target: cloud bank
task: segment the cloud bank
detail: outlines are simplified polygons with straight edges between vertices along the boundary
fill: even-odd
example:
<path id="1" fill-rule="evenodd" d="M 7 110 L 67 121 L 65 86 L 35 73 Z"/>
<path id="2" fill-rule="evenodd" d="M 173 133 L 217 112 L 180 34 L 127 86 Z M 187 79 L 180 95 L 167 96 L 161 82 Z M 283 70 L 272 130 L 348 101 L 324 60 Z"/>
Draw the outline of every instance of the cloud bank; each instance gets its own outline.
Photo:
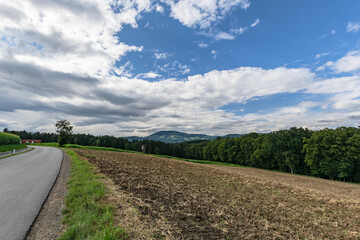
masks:
<path id="1" fill-rule="evenodd" d="M 158 66 L 157 72 L 138 73 L 134 78 L 129 72 L 131 61 L 121 66 L 115 64 L 129 52 L 143 52 L 145 47 L 126 44 L 116 37 L 125 24 L 135 28 L 143 13 L 154 11 L 170 16 L 189 28 L 205 29 L 225 17 L 235 8 L 247 9 L 251 3 L 247 0 L 229 1 L 225 0 L 197 1 L 187 0 L 177 1 L 165 0 L 157 2 L 144 0 L 105 1 L 101 0 L 83 1 L 71 1 L 63 0 L 55 1 L 33 0 L 31 1 L 8 1 L 0 4 L 0 102 L 1 127 L 7 126 L 11 129 L 25 129 L 33 131 L 53 131 L 56 120 L 67 119 L 74 123 L 78 132 L 97 134 L 126 135 L 145 135 L 160 130 L 176 130 L 211 134 L 242 133 L 254 131 L 267 131 L 294 126 L 306 126 L 314 128 L 340 124 L 351 124 L 360 114 L 359 107 L 360 79 L 358 75 L 338 78 L 320 79 L 309 68 L 290 68 L 280 67 L 272 69 L 266 69 L 258 67 L 241 67 L 224 70 L 211 70 L 202 74 L 193 74 L 185 79 L 178 79 L 179 73 L 191 74 L 191 67 L 175 61 Z M 326 95 L 326 101 L 304 101 L 294 106 L 279 108 L 271 113 L 258 112 L 240 115 L 224 110 L 223 107 L 231 103 L 242 104 L 276 94 L 285 93 L 294 94 L 300 92 Z M 329 68 L 338 73 L 357 72 L 360 68 L 359 51 L 353 51 L 335 61 L 326 63 L 324 67 Z M 154 58 L 163 60 L 168 57 L 168 53 L 155 53 Z M 165 79 L 161 78 L 161 72 L 171 72 L 173 78 Z M 219 40 L 229 38 L 228 33 L 218 33 Z M 261 21 L 256 19 L 249 27 L 254 27 Z M 198 46 L 205 48 L 208 44 L 202 43 Z M 322 109 L 328 113 L 318 111 L 313 109 Z M 211 56 L 217 56 L 216 50 Z"/>

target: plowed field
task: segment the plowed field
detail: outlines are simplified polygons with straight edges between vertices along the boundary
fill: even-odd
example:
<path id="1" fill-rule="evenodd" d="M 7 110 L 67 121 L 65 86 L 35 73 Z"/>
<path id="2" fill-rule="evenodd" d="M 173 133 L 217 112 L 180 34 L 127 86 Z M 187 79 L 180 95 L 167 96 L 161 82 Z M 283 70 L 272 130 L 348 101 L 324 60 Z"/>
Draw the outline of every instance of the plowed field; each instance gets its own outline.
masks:
<path id="1" fill-rule="evenodd" d="M 117 206 L 118 223 L 124 225 L 133 239 L 298 239 L 360 239 L 360 185 L 347 184 L 319 179 L 254 169 L 231 167 L 216 167 L 151 156 L 135 154 L 77 149 L 76 152 L 95 166 L 99 172 L 109 177 L 112 181 L 108 183 L 113 191 L 117 191 L 106 201 L 112 201 Z M 136 213 L 132 215 L 128 211 L 129 206 Z"/>

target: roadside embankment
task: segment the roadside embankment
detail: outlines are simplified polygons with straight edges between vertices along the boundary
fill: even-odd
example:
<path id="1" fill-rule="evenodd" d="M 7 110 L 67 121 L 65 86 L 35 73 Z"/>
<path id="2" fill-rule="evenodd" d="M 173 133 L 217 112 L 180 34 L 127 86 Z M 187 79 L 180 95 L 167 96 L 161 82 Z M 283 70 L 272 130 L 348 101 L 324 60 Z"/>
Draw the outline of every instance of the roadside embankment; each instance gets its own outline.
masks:
<path id="1" fill-rule="evenodd" d="M 33 148 L 28 148 L 27 145 L 23 144 L 16 144 L 12 145 L 0 145 L 0 158 L 8 157 L 9 156 L 31 150 Z M 15 149 L 15 153 L 14 151 Z"/>

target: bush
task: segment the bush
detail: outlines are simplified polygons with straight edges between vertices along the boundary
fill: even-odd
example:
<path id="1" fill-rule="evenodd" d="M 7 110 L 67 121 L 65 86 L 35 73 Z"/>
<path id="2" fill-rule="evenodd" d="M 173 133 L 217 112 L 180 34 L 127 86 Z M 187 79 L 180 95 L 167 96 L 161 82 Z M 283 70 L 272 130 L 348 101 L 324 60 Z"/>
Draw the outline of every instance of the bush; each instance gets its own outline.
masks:
<path id="1" fill-rule="evenodd" d="M 20 142 L 20 137 L 16 135 L 8 133 L 0 133 L 0 145 L 6 145 L 15 144 L 19 144 Z"/>

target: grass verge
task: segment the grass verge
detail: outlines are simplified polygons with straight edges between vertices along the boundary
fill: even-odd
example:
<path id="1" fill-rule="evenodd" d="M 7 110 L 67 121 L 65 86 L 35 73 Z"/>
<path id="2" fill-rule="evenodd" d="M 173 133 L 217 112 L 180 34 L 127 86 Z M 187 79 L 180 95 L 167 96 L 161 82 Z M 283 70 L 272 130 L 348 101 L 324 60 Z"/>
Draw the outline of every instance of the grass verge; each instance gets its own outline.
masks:
<path id="1" fill-rule="evenodd" d="M 58 147 L 58 143 L 54 142 L 51 142 L 47 143 L 32 143 L 28 145 L 41 146 L 56 147 Z"/>
<path id="2" fill-rule="evenodd" d="M 14 149 L 19 150 L 17 149 L 22 149 L 28 147 L 24 144 L 14 144 L 10 145 L 0 145 L 0 152 L 12 151 Z"/>
<path id="3" fill-rule="evenodd" d="M 66 207 L 62 214 L 64 214 L 63 221 L 67 226 L 66 231 L 60 236 L 59 240 L 108 240 L 127 239 L 128 237 L 126 232 L 122 228 L 114 226 L 114 209 L 109 205 L 101 203 L 103 198 L 107 191 L 103 183 L 99 181 L 99 177 L 95 172 L 94 168 L 87 162 L 79 158 L 75 152 L 65 149 L 65 151 L 71 159 L 71 178 L 68 183 L 68 190 L 65 203 Z"/>

